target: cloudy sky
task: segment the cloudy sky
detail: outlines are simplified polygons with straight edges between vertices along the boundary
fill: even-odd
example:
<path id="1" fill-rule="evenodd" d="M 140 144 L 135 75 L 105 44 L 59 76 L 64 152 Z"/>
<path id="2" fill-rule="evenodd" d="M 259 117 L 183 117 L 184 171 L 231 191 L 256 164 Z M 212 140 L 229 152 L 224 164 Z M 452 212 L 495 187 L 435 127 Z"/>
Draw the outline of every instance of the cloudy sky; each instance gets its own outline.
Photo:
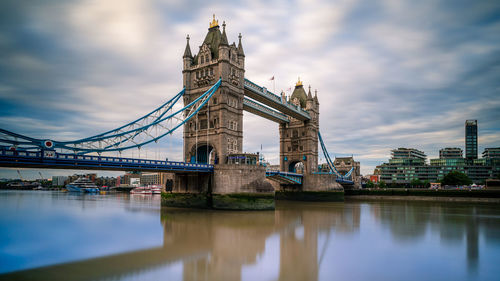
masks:
<path id="1" fill-rule="evenodd" d="M 39 138 L 70 140 L 96 134 L 117 127 L 150 111 L 182 89 L 182 57 L 188 33 L 191 37 L 192 52 L 196 52 L 204 37 L 213 13 L 220 22 L 226 21 L 229 42 L 236 41 L 240 31 L 246 58 L 246 77 L 258 84 L 273 89 L 269 77 L 276 76 L 276 91 L 293 86 L 299 76 L 305 85 L 318 90 L 321 131 L 332 156 L 352 155 L 361 162 L 363 174 L 371 173 L 374 167 L 389 158 L 391 149 L 398 147 L 412 147 L 423 150 L 431 158 L 437 157 L 440 147 L 464 147 L 464 123 L 466 119 L 479 119 L 479 150 L 500 145 L 500 2 L 487 0 L 355 1 L 201 1 L 85 0 L 63 1 L 47 0 L 41 1 L 3 0 L 0 12 L 0 128 Z M 263 152 L 268 160 L 277 164 L 279 149 L 278 125 L 246 112 L 244 118 L 244 152 L 257 152 L 263 144 Z M 141 151 L 141 157 L 182 160 L 182 139 L 179 133 Z M 0 177 L 16 177 L 15 170 L 2 169 Z M 45 171 L 49 174 L 68 174 L 69 171 Z M 137 156 L 138 152 L 130 151 L 127 156 Z"/>

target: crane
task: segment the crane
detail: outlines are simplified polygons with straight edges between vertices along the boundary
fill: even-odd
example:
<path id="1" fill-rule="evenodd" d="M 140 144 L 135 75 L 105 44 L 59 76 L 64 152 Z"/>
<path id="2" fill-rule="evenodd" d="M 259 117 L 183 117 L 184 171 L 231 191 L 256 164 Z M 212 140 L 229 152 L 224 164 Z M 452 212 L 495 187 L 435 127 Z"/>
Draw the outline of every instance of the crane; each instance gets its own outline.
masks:
<path id="1" fill-rule="evenodd" d="M 17 170 L 17 172 L 19 176 L 19 178 L 22 180 L 20 181 L 24 181 L 24 180 L 19 170 Z"/>

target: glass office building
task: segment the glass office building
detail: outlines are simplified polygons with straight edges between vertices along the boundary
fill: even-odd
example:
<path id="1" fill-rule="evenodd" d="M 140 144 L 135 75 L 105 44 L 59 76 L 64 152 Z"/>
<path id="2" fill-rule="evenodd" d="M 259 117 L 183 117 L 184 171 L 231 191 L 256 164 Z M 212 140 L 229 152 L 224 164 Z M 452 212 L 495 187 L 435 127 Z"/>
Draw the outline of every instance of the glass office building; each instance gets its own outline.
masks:
<path id="1" fill-rule="evenodd" d="M 478 146 L 477 137 L 478 133 L 477 124 L 477 120 L 466 120 L 465 125 L 465 141 L 466 159 L 470 161 L 478 158 Z"/>

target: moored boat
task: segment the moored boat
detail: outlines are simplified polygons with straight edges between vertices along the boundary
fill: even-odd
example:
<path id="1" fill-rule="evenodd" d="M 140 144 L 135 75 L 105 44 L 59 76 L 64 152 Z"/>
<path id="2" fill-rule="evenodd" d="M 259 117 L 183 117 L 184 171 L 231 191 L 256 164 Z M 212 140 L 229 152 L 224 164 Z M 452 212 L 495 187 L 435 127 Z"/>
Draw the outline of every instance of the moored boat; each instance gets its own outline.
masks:
<path id="1" fill-rule="evenodd" d="M 161 194 L 161 186 L 157 185 L 151 185 L 147 186 L 143 186 L 137 187 L 131 190 L 130 193 L 133 194 L 142 194 L 146 195 L 157 194 Z"/>
<path id="2" fill-rule="evenodd" d="M 135 188 L 130 191 L 131 194 L 141 194 L 148 195 L 152 194 L 152 191 L 150 187 L 146 186 L 140 186 Z"/>
<path id="3" fill-rule="evenodd" d="M 66 185 L 66 189 L 69 191 L 74 192 L 91 193 L 95 193 L 99 192 L 99 189 L 93 182 L 86 178 L 81 177 L 74 181 Z"/>
<path id="4" fill-rule="evenodd" d="M 161 194 L 161 186 L 159 185 L 153 185 L 151 186 L 152 194 Z"/>

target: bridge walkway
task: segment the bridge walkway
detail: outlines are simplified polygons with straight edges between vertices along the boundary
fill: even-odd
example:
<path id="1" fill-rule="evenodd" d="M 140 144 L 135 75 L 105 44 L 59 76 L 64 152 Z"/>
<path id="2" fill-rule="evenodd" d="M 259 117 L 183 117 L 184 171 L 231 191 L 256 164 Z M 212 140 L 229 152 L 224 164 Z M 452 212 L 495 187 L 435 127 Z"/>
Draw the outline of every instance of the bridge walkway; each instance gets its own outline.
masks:
<path id="1" fill-rule="evenodd" d="M 281 97 L 270 92 L 267 89 L 256 84 L 245 78 L 244 85 L 245 95 L 280 112 L 299 120 L 303 121 L 310 120 L 311 118 L 308 112 L 304 110 L 299 106 L 294 105 L 286 101 L 283 101 Z"/>
<path id="2" fill-rule="evenodd" d="M 120 171 L 129 170 L 141 171 L 164 172 L 186 172 L 209 173 L 213 172 L 213 165 L 170 161 L 139 159 L 116 157 L 85 155 L 58 153 L 52 150 L 36 151 L 19 151 L 0 149 L 0 167 L 46 168 L 57 169 L 79 169 L 102 170 L 116 170 Z"/>

